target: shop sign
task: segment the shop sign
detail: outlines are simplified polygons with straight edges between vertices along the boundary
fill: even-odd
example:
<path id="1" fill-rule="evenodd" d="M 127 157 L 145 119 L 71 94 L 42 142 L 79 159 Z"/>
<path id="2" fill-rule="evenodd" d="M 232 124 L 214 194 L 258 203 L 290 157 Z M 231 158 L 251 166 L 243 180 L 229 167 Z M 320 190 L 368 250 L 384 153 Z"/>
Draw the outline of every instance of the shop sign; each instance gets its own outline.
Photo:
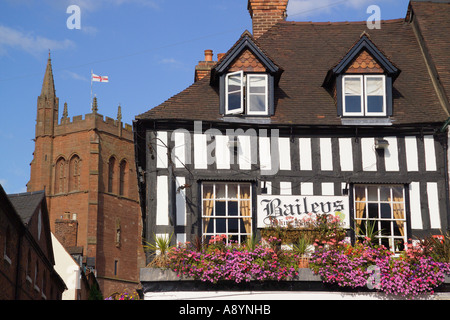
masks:
<path id="1" fill-rule="evenodd" d="M 275 218 L 279 226 L 286 226 L 290 223 L 298 224 L 296 226 L 301 226 L 302 221 L 307 218 L 315 215 L 328 214 L 339 215 L 343 222 L 343 227 L 348 228 L 350 224 L 349 221 L 349 200 L 348 196 L 311 196 L 273 195 L 258 195 L 257 200 L 257 228 L 264 228 L 273 224 Z"/>

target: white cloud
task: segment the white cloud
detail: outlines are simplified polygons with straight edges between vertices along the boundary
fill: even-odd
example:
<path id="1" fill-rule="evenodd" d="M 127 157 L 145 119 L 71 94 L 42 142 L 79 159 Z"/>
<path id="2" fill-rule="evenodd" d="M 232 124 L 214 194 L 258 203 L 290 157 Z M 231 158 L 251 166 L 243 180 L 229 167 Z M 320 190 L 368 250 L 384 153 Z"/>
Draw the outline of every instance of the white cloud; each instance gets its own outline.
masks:
<path id="1" fill-rule="evenodd" d="M 63 72 L 63 76 L 67 78 L 72 78 L 70 79 L 78 80 L 86 82 L 90 82 L 90 79 L 87 77 L 83 76 L 79 74 L 68 70 L 64 70 Z"/>
<path id="2" fill-rule="evenodd" d="M 60 40 L 54 40 L 34 34 L 33 32 L 25 33 L 21 31 L 8 27 L 0 25 L 0 54 L 5 54 L 8 48 L 10 48 L 22 50 L 31 54 L 37 56 L 43 52 L 50 50 L 54 50 L 69 49 L 75 47 L 75 43 L 72 41 L 67 39 L 59 41 Z"/>
<path id="3" fill-rule="evenodd" d="M 288 17 L 304 18 L 317 15 L 321 13 L 331 13 L 336 7 L 342 8 L 355 9 L 362 8 L 366 8 L 368 5 L 373 4 L 374 0 L 290 0 L 287 9 Z"/>
<path id="4" fill-rule="evenodd" d="M 85 10 L 91 12 L 99 10 L 107 6 L 113 5 L 118 6 L 132 4 L 157 9 L 161 8 L 158 3 L 162 0 L 94 0 L 96 1 L 90 0 L 65 0 L 61 2 L 56 2 L 53 0 L 46 0 L 50 4 L 67 7 L 70 5 L 75 5 L 79 6 L 82 11 Z"/>
<path id="5" fill-rule="evenodd" d="M 160 63 L 165 64 L 170 64 L 175 65 L 182 64 L 181 62 L 173 58 L 165 58 L 160 60 Z"/>

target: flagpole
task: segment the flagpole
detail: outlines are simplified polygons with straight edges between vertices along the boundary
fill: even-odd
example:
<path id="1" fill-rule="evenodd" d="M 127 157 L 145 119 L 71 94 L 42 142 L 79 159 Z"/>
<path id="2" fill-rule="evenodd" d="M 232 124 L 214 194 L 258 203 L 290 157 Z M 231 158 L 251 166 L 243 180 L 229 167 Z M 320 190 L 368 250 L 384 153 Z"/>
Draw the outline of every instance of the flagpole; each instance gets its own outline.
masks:
<path id="1" fill-rule="evenodd" d="M 91 108 L 91 112 L 92 110 L 93 105 L 92 90 L 92 81 L 93 75 L 93 71 L 91 68 L 91 89 L 90 96 Z"/>

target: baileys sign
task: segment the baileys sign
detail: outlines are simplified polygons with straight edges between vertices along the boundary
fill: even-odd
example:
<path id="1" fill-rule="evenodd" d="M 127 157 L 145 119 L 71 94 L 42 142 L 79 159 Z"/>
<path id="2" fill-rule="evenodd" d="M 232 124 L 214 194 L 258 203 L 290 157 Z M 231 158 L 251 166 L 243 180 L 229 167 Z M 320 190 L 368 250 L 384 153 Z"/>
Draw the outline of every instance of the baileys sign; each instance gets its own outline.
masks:
<path id="1" fill-rule="evenodd" d="M 340 215 L 343 220 L 343 226 L 349 228 L 349 200 L 348 196 L 315 196 L 301 195 L 297 196 L 287 195 L 258 195 L 257 200 L 257 228 L 264 228 L 270 226 L 275 218 L 280 226 L 292 219 L 301 220 L 311 215 L 330 214 L 335 214 Z"/>

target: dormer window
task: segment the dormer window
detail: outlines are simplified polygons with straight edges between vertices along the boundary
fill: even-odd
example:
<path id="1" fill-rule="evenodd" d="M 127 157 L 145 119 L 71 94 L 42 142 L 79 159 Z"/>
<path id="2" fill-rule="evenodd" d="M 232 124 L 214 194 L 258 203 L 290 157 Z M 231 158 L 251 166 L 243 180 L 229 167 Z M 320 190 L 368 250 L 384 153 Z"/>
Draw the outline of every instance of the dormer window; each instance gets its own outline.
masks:
<path id="1" fill-rule="evenodd" d="M 342 118 L 342 123 L 359 125 L 364 123 L 371 124 L 377 123 L 382 124 L 387 124 L 391 123 L 390 117 L 393 116 L 393 83 L 399 75 L 401 71 L 376 47 L 364 32 L 360 38 L 334 68 L 329 70 L 324 81 L 323 86 L 335 99 L 337 110 L 337 115 Z M 361 122 L 359 118 L 366 118 Z"/>
<path id="2" fill-rule="evenodd" d="M 235 121 L 237 117 L 241 118 L 250 117 L 267 117 L 275 115 L 275 91 L 278 85 L 283 69 L 268 57 L 255 42 L 251 34 L 246 30 L 230 51 L 225 54 L 211 70 L 211 75 L 210 82 L 213 87 L 218 87 L 219 97 L 219 113 L 224 116 L 224 120 Z"/>
<path id="3" fill-rule="evenodd" d="M 342 80 L 343 93 L 342 96 L 343 116 L 386 116 L 386 81 L 384 75 L 343 75 Z"/>
<path id="4" fill-rule="evenodd" d="M 268 78 L 267 74 L 258 74 L 252 73 L 246 74 L 242 71 L 239 71 L 226 74 L 226 83 L 225 87 L 226 91 L 225 100 L 225 114 L 236 114 L 259 115 L 268 115 Z"/>

